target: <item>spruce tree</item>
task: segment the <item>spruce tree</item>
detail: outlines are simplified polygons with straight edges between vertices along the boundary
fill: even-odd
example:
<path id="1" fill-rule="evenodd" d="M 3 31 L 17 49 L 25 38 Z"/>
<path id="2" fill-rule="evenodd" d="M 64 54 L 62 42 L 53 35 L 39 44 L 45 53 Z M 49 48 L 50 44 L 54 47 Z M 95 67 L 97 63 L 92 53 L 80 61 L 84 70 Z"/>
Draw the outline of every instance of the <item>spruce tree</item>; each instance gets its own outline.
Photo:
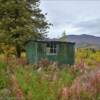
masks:
<path id="1" fill-rule="evenodd" d="M 39 7 L 40 3 L 40 0 L 0 0 L 0 42 L 3 43 L 12 44 L 16 47 L 16 51 L 17 57 L 20 57 L 21 52 L 21 48 L 24 43 L 29 39 L 34 39 L 42 37 L 44 37 L 46 32 L 47 28 L 49 28 L 49 24 L 45 17 L 45 13 L 44 15 Z"/>

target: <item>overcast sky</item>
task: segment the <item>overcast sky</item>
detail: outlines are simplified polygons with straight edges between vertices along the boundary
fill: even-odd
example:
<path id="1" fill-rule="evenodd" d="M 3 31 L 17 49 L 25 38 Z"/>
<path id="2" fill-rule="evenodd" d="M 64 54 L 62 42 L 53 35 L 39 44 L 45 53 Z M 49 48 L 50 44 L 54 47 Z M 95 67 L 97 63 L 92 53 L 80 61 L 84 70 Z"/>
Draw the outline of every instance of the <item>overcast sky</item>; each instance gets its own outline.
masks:
<path id="1" fill-rule="evenodd" d="M 48 35 L 48 36 L 52 38 L 56 37 L 60 37 L 63 31 L 65 30 L 67 34 L 67 35 L 72 34 L 88 34 L 93 35 L 100 36 L 100 1 L 98 0 L 83 0 L 85 1 L 81 0 L 41 0 L 41 4 L 40 7 L 43 11 L 44 13 L 48 13 L 47 18 L 53 25 L 50 29 Z"/>

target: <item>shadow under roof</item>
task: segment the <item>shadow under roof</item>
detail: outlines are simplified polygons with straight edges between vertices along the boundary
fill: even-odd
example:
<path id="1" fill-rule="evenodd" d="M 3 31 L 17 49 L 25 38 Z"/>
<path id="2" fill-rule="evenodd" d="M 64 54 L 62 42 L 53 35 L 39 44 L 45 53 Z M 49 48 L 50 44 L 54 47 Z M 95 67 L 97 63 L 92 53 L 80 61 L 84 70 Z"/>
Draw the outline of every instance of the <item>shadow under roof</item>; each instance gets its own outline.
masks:
<path id="1" fill-rule="evenodd" d="M 72 44 L 76 44 L 73 42 L 63 41 L 55 38 L 53 39 L 46 38 L 44 39 L 33 40 L 29 40 L 25 43 L 27 43 L 31 41 L 36 42 L 49 43 L 49 42 L 60 43 Z"/>

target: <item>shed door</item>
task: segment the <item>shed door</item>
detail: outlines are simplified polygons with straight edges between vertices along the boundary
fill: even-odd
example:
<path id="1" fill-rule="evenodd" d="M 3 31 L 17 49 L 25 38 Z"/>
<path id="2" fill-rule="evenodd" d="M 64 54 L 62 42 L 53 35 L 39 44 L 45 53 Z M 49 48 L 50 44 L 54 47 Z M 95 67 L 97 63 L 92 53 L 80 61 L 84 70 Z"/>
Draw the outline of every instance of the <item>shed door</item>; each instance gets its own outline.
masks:
<path id="1" fill-rule="evenodd" d="M 62 44 L 64 43 L 60 44 L 59 45 L 59 50 L 58 59 L 59 63 L 66 64 L 68 63 L 68 57 L 67 59 L 68 55 L 67 48 L 67 44 Z"/>

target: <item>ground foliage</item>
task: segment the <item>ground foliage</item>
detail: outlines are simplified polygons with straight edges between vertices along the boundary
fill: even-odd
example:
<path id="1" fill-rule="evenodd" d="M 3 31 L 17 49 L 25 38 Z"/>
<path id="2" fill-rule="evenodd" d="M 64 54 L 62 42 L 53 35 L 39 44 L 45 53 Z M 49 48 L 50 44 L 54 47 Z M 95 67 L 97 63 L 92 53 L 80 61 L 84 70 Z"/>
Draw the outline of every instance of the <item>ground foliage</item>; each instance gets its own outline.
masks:
<path id="1" fill-rule="evenodd" d="M 37 65 L 27 65 L 26 60 L 24 57 L 21 59 L 16 59 L 15 57 L 11 57 L 5 58 L 7 57 L 3 56 L 0 59 L 0 99 L 7 100 L 11 99 L 14 100 L 57 100 L 100 100 L 100 66 L 98 65 L 94 65 L 96 66 L 92 68 L 91 66 L 86 66 L 86 64 L 80 61 L 80 63 L 77 62 L 76 64 L 72 66 L 66 65 L 58 65 L 55 63 L 50 63 L 46 60 Z"/>

